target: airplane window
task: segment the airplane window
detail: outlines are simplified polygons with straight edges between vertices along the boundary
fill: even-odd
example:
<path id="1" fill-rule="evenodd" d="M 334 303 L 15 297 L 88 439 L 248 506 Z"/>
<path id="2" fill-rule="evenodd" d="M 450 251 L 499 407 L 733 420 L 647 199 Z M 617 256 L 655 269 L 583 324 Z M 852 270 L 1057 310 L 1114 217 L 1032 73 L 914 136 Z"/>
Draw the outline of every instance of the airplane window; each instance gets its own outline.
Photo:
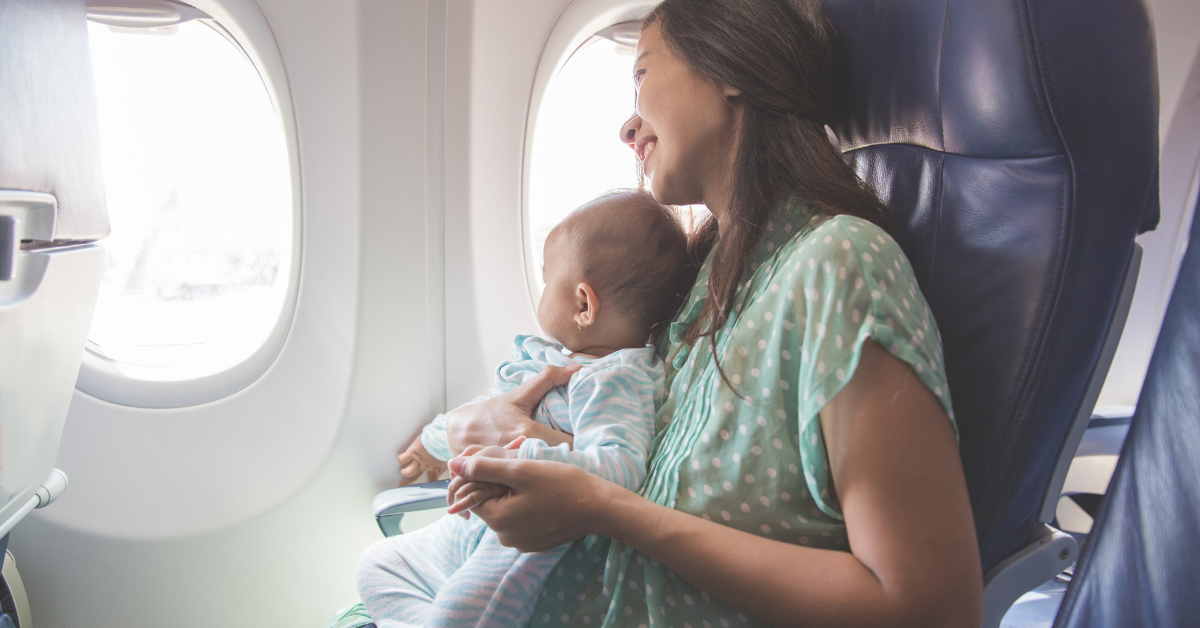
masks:
<path id="1" fill-rule="evenodd" d="M 282 122 L 259 73 L 238 44 L 215 23 L 197 20 L 163 28 L 129 29 L 89 23 L 102 146 L 102 162 L 113 234 L 105 241 L 107 265 L 89 337 L 89 351 L 116 366 L 127 377 L 148 380 L 186 380 L 223 371 L 253 355 L 277 324 L 288 288 L 293 230 L 290 166 Z"/>

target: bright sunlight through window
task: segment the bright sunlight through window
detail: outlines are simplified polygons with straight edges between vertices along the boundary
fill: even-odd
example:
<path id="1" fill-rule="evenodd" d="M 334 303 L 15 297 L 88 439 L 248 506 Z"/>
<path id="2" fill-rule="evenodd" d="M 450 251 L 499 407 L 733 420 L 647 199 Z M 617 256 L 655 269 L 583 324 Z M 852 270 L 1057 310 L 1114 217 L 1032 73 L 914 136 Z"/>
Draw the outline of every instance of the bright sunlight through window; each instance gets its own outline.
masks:
<path id="1" fill-rule="evenodd" d="M 289 283 L 292 251 L 293 207 L 287 146 L 281 122 L 260 75 L 239 46 L 216 25 L 193 21 L 160 29 L 120 29 L 92 23 L 89 30 L 98 102 L 103 164 L 112 234 L 105 242 L 107 265 L 89 337 L 89 350 L 134 379 L 183 381 L 227 370 L 255 353 L 278 323 Z"/>
<path id="2" fill-rule="evenodd" d="M 610 190 L 637 187 L 636 160 L 633 151 L 619 140 L 619 128 L 633 112 L 632 49 L 599 37 L 593 37 L 573 54 L 561 70 L 548 84 L 534 131 L 530 171 L 528 218 L 528 240 L 540 291 L 544 242 L 550 231 L 572 210 Z"/>

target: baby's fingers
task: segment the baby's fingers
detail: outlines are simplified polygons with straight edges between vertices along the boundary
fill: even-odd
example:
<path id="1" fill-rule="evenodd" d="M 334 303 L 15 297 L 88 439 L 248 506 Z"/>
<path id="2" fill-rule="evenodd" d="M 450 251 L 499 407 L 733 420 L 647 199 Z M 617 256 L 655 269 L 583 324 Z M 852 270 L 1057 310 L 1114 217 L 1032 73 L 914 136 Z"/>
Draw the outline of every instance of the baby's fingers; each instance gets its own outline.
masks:
<path id="1" fill-rule="evenodd" d="M 463 510 L 472 508 L 490 499 L 502 494 L 507 491 L 502 487 L 485 483 L 469 482 L 461 487 L 452 494 L 450 514 L 454 514 Z M 465 506 L 459 507 L 460 504 L 469 503 Z"/>
<path id="2" fill-rule="evenodd" d="M 400 473 L 402 477 L 400 485 L 403 486 L 415 482 L 425 470 L 419 462 L 420 461 L 413 461 L 403 465 L 400 470 Z"/>
<path id="3" fill-rule="evenodd" d="M 447 488 L 447 504 L 452 505 L 457 499 L 463 487 L 470 482 L 460 476 L 453 476 Z"/>
<path id="4" fill-rule="evenodd" d="M 447 512 L 449 514 L 458 514 L 463 513 L 465 518 L 469 518 L 469 514 L 465 512 L 476 506 L 484 500 L 478 496 L 478 492 L 471 492 L 460 498 L 450 505 Z"/>
<path id="5" fill-rule="evenodd" d="M 501 496 L 496 491 L 485 488 L 480 488 L 466 493 L 460 492 L 461 498 L 456 500 L 448 510 L 448 514 L 463 514 L 465 519 L 470 517 L 468 511 L 491 499 Z"/>
<path id="6" fill-rule="evenodd" d="M 453 495 L 452 502 L 457 501 L 470 494 L 482 490 L 486 486 L 478 482 L 467 482 L 459 487 L 451 494 Z"/>

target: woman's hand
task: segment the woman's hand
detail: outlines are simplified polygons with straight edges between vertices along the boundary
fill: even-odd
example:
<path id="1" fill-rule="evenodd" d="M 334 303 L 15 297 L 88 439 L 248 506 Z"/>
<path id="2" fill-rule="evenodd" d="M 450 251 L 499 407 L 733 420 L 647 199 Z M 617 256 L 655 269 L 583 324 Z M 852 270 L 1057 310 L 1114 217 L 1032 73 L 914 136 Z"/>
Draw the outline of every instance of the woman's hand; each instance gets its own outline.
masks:
<path id="1" fill-rule="evenodd" d="M 607 512 L 622 495 L 638 499 L 635 494 L 569 464 L 550 461 L 490 458 L 476 455 L 452 459 L 449 464 L 451 472 L 466 482 L 485 482 L 509 487 L 507 493 L 474 507 L 472 512 L 482 518 L 497 535 L 501 544 L 525 552 L 548 550 L 592 533 L 602 533 Z"/>
<path id="2" fill-rule="evenodd" d="M 579 370 L 579 364 L 568 367 L 548 366 L 535 377 L 513 390 L 477 404 L 464 406 L 447 415 L 447 438 L 451 451 L 460 454 L 468 447 L 473 445 L 501 447 L 520 437 L 538 438 L 553 446 L 564 443 L 573 443 L 573 437 L 530 419 L 537 406 L 552 388 L 567 384 L 573 374 Z"/>
<path id="3" fill-rule="evenodd" d="M 469 510 L 487 501 L 507 494 L 510 490 L 504 485 L 485 482 L 471 481 L 453 473 L 447 492 L 448 514 L 457 514 L 466 519 L 470 518 Z M 520 446 L 527 439 L 520 437 L 501 448 L 493 446 L 483 447 L 476 445 L 469 446 L 463 453 L 463 457 L 475 456 L 505 459 L 517 459 Z"/>
<path id="4" fill-rule="evenodd" d="M 406 450 L 397 457 L 401 467 L 400 471 L 402 478 L 399 486 L 405 486 L 419 480 L 422 474 L 427 475 L 427 481 L 434 481 L 447 469 L 446 462 L 433 458 L 424 447 L 419 435 Z"/>

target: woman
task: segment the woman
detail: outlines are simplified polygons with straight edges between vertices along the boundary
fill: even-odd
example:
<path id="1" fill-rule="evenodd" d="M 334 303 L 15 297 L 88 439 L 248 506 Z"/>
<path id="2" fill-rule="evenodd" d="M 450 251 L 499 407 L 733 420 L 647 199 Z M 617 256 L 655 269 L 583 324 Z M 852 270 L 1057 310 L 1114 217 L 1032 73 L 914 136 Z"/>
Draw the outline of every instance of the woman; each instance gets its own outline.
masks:
<path id="1" fill-rule="evenodd" d="M 706 204 L 713 217 L 697 234 L 697 253 L 708 253 L 696 285 L 665 339 L 670 397 L 660 411 L 648 480 L 636 494 L 562 464 L 489 458 L 485 452 L 452 460 L 456 489 L 468 482 L 494 482 L 511 488 L 509 495 L 474 508 L 506 544 L 532 552 L 575 541 L 534 612 L 533 625 L 685 626 L 772 625 L 853 626 L 976 626 L 980 620 L 982 593 L 980 561 L 942 366 L 940 340 L 906 259 L 883 229 L 887 211 L 856 177 L 825 138 L 824 125 L 834 119 L 837 82 L 830 25 L 813 0 L 796 9 L 785 0 L 665 0 L 645 19 L 635 61 L 636 113 L 621 130 L 621 139 L 636 150 L 657 201 L 667 204 Z M 527 414 L 549 387 L 563 382 L 568 373 L 547 373 L 539 382 L 450 416 L 450 443 L 507 442 L 533 428 Z"/>

